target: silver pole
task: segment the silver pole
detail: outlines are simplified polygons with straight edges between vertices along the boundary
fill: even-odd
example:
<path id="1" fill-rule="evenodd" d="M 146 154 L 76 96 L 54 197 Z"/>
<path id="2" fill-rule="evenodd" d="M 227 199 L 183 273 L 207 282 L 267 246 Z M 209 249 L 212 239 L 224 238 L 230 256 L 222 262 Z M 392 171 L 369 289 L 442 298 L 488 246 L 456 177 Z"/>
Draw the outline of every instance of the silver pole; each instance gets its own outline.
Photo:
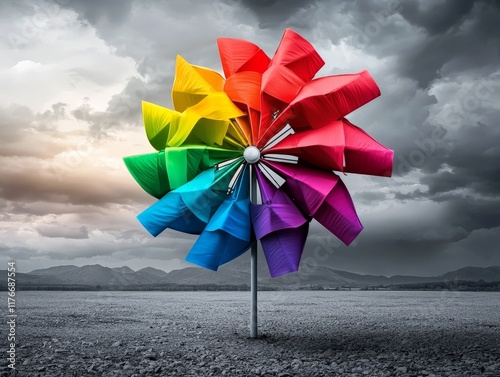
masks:
<path id="1" fill-rule="evenodd" d="M 251 304 L 250 327 L 250 338 L 258 338 L 257 317 L 257 250 L 258 246 L 257 241 L 252 245 L 251 252 Z M 254 165 L 254 169 L 251 169 L 251 179 L 250 183 L 251 201 L 253 204 L 257 204 L 257 182 L 255 170 L 258 167 Z"/>

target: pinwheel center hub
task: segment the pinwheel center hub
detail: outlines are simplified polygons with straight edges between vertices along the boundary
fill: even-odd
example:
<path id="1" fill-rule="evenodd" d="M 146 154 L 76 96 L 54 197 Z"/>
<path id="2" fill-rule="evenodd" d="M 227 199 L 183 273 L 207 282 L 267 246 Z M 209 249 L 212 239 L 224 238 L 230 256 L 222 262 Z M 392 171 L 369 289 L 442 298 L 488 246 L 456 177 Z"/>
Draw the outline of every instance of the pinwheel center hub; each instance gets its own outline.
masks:
<path id="1" fill-rule="evenodd" d="M 245 161 L 249 164 L 254 164 L 258 162 L 260 158 L 260 151 L 257 147 L 253 146 L 250 146 L 245 149 L 243 154 Z"/>

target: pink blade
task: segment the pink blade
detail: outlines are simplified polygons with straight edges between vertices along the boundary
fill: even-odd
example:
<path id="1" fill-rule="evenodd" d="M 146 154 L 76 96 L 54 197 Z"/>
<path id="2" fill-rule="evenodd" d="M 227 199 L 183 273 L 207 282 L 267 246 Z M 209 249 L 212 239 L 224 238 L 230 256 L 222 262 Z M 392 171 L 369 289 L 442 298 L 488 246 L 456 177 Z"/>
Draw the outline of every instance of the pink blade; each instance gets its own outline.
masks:
<path id="1" fill-rule="evenodd" d="M 275 204 L 287 204 L 293 203 L 286 193 L 285 193 L 274 185 L 275 184 L 271 183 L 259 169 L 255 169 L 263 203 L 266 204 L 272 203 Z"/>
<path id="2" fill-rule="evenodd" d="M 313 217 L 330 192 L 339 180 L 338 176 L 331 172 L 313 169 L 301 165 L 273 162 L 265 160 L 263 162 L 287 181 L 282 187 L 294 201 L 294 202 L 301 210 L 306 217 Z"/>
<path id="3" fill-rule="evenodd" d="M 354 205 L 348 191 L 341 179 L 332 190 L 316 213 L 314 218 L 343 242 L 348 245 L 354 240 L 361 231 L 363 227 L 356 213 Z"/>
<path id="4" fill-rule="evenodd" d="M 360 128 L 352 124 L 344 118 L 345 148 L 345 166 L 344 171 L 355 173 L 391 177 L 393 166 L 394 151 L 381 144 Z"/>
<path id="5" fill-rule="evenodd" d="M 305 161 L 316 167 L 331 170 L 380 176 L 391 176 L 394 152 L 378 142 L 360 128 L 352 124 L 344 118 L 333 122 L 319 129 L 305 131 L 290 135 L 274 146 L 264 151 L 263 154 L 285 154 L 297 156 L 301 160 Z"/>

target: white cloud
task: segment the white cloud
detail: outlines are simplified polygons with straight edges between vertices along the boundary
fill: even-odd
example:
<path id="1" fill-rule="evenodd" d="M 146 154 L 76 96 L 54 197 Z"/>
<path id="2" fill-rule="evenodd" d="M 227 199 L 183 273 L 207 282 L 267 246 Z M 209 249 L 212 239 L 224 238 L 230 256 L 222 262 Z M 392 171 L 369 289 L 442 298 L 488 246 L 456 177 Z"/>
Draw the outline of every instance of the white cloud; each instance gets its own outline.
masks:
<path id="1" fill-rule="evenodd" d="M 125 87 L 128 77 L 136 75 L 135 64 L 132 58 L 116 56 L 114 50 L 98 37 L 93 27 L 78 21 L 76 13 L 69 10 L 60 9 L 46 22 L 38 22 L 26 39 L 23 25 L 31 18 L 7 18 L 7 25 L 15 35 L 19 35 L 30 46 L 10 44 L 0 45 L 0 80 L 2 84 L 0 99 L 3 105 L 20 104 L 28 106 L 35 112 L 43 112 L 53 104 L 59 102 L 65 103 L 72 107 L 78 106 L 87 98 L 94 108 L 104 111 L 111 96 Z M 30 13 L 33 18 L 39 13 L 33 8 Z"/>
<path id="2" fill-rule="evenodd" d="M 15 64 L 11 69 L 12 72 L 17 73 L 25 73 L 30 71 L 34 71 L 37 68 L 42 66 L 42 64 L 38 62 L 34 62 L 30 60 L 22 60 Z"/>

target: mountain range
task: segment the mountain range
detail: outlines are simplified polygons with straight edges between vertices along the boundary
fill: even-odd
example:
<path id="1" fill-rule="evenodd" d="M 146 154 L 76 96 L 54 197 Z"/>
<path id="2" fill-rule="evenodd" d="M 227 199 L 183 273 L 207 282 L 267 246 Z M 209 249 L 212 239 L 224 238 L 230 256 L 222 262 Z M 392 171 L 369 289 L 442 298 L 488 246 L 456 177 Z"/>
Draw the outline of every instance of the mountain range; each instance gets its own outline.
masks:
<path id="1" fill-rule="evenodd" d="M 216 272 L 197 267 L 190 267 L 168 272 L 159 269 L 148 267 L 135 271 L 126 266 L 112 268 L 102 266 L 98 264 L 81 266 L 66 265 L 34 270 L 28 273 L 16 273 L 17 283 L 24 287 L 35 286 L 72 286 L 131 287 L 173 285 L 230 285 L 234 286 L 249 285 L 250 279 L 250 260 L 241 260 L 223 266 Z M 389 277 L 378 275 L 363 275 L 334 269 L 324 266 L 301 264 L 299 271 L 272 279 L 262 258 L 258 268 L 258 285 L 266 287 L 292 289 L 315 286 L 330 287 L 350 287 L 354 288 L 435 282 L 451 282 L 460 280 L 473 281 L 482 280 L 486 282 L 500 281 L 500 266 L 484 267 L 466 267 L 437 276 L 429 277 L 396 275 Z M 0 276 L 1 282 L 7 282 L 7 271 L 0 269 Z"/>

